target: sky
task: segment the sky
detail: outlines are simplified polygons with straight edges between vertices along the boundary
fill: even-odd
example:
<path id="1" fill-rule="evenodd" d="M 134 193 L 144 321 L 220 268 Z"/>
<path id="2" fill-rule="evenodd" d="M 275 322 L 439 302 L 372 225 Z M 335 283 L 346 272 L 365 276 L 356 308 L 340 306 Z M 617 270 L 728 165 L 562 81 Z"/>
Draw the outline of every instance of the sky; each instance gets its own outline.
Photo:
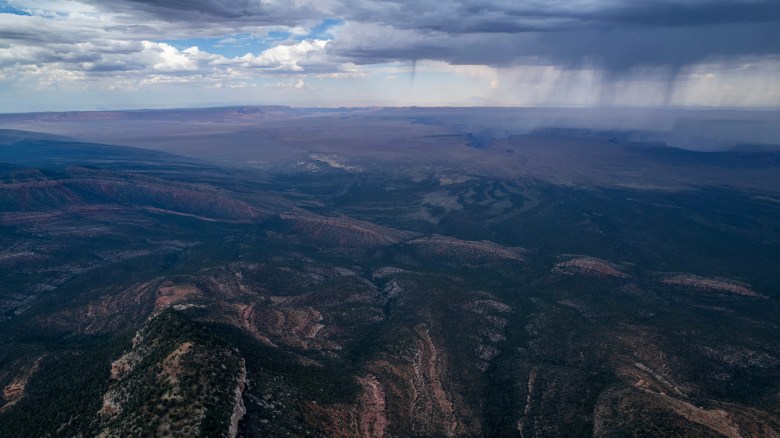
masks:
<path id="1" fill-rule="evenodd" d="M 510 105 L 523 106 L 780 107 L 780 0 L 195 0 L 0 0 L 0 112 L 281 104 L 295 106 L 467 106 Z"/>

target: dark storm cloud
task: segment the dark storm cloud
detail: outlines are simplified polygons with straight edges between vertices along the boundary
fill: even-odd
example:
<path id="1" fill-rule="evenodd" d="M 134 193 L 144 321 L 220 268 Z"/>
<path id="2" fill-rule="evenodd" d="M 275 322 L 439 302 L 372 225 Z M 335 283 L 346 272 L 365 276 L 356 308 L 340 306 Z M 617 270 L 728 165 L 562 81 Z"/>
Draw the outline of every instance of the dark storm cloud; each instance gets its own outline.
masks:
<path id="1" fill-rule="evenodd" d="M 584 58 L 592 57 L 609 69 L 616 70 L 626 69 L 638 65 L 665 65 L 673 67 L 694 63 L 704 60 L 725 57 L 754 56 L 773 55 L 779 53 L 778 46 L 772 41 L 780 41 L 780 27 L 775 23 L 755 23 L 750 25 L 744 24 L 735 24 L 700 27 L 679 27 L 660 29 L 622 28 L 605 31 L 601 30 L 586 30 L 546 35 L 544 45 L 548 48 L 554 58 L 563 61 L 575 62 Z"/>
<path id="2" fill-rule="evenodd" d="M 624 2 L 620 7 L 595 14 L 594 19 L 609 23 L 614 22 L 640 25 L 645 26 L 678 26 L 691 27 L 718 24 L 732 24 L 770 22 L 780 20 L 780 2 L 769 0 L 736 0 L 729 1 L 685 1 L 681 2 L 665 1 L 652 1 Z"/>
<path id="3" fill-rule="evenodd" d="M 247 0 L 216 1 L 160 0 L 129 0 L 124 3 L 130 8 L 150 12 L 158 16 L 179 19 L 195 16 L 208 16 L 232 19 L 247 17 L 261 16 L 267 13 L 259 2 Z"/>
<path id="4" fill-rule="evenodd" d="M 160 41 L 241 34 L 262 34 L 270 29 L 299 27 L 310 28 L 328 19 L 335 19 L 344 24 L 328 30 L 327 62 L 365 64 L 430 59 L 456 64 L 480 64 L 500 67 L 515 65 L 544 64 L 574 69 L 592 67 L 618 74 L 639 67 L 664 67 L 672 73 L 687 65 L 728 58 L 776 56 L 780 54 L 780 0 L 525 0 L 333 0 L 328 2 L 313 0 L 286 1 L 264 0 L 80 0 L 107 14 L 102 25 L 84 21 L 69 27 L 66 21 L 34 17 L 27 20 L 6 21 L 0 28 L 0 42 L 12 42 L 18 47 L 23 43 L 37 49 L 45 47 L 56 53 L 56 44 L 74 44 L 111 39 L 117 41 Z M 121 55 L 134 47 L 114 45 L 110 49 Z M 21 50 L 16 50 L 4 60 L 20 58 L 26 56 Z"/>
<path id="5" fill-rule="evenodd" d="M 509 33 L 535 31 L 555 31 L 581 27 L 637 26 L 660 27 L 680 26 L 691 27 L 718 24 L 766 22 L 780 20 L 780 2 L 773 0 L 691 0 L 673 1 L 665 0 L 556 2 L 552 1 L 528 1 L 520 2 L 512 0 L 494 1 L 468 0 L 445 2 L 430 0 L 411 1 L 404 0 L 371 1 L 359 0 L 347 0 L 336 8 L 337 13 L 356 21 L 381 23 L 399 28 L 440 31 L 451 33 Z"/>
<path id="6" fill-rule="evenodd" d="M 611 71 L 625 70 L 637 66 L 669 66 L 673 68 L 710 58 L 780 54 L 780 2 L 776 0 L 739 1 L 723 0 L 604 2 L 558 2 L 474 1 L 444 2 L 424 1 L 347 1 L 336 10 L 354 22 L 377 24 L 374 34 L 364 25 L 359 38 L 350 38 L 346 31 L 343 40 L 335 40 L 331 50 L 360 64 L 399 60 L 436 59 L 458 64 L 486 64 L 496 66 L 534 62 L 553 62 L 568 66 L 597 65 Z M 391 36 L 396 31 L 407 32 L 403 38 Z"/>
<path id="7" fill-rule="evenodd" d="M 758 23 L 749 25 L 725 25 L 703 28 L 680 27 L 660 29 L 619 28 L 605 29 L 583 28 L 544 32 L 531 32 L 500 34 L 449 34 L 437 32 L 422 34 L 410 31 L 406 38 L 393 38 L 389 35 L 399 31 L 385 28 L 353 29 L 348 29 L 331 43 L 330 49 L 335 53 L 360 64 L 421 59 L 436 59 L 458 64 L 482 64 L 496 66 L 507 66 L 515 64 L 557 64 L 569 68 L 579 68 L 585 66 L 599 66 L 612 71 L 622 71 L 638 66 L 666 66 L 674 69 L 704 60 L 731 57 L 775 55 L 779 49 L 772 41 L 780 41 L 780 26 L 773 23 Z"/>
<path id="8" fill-rule="evenodd" d="M 249 0 L 123 0 L 108 3 L 91 0 L 96 7 L 133 16 L 145 16 L 177 24 L 183 34 L 228 27 L 275 25 L 293 26 L 327 18 L 337 18 L 349 23 L 329 47 L 330 52 L 343 60 L 361 64 L 422 59 L 433 59 L 459 64 L 482 64 L 502 66 L 520 63 L 555 63 L 574 68 L 587 64 L 598 66 L 610 71 L 621 71 L 637 66 L 668 66 L 674 69 L 709 58 L 780 54 L 780 0 L 702 0 L 574 1 L 460 0 L 443 2 L 439 0 L 343 0 L 329 5 L 322 2 L 299 3 Z"/>
<path id="9" fill-rule="evenodd" d="M 125 13 L 132 16 L 139 15 L 170 22 L 188 22 L 195 26 L 228 25 L 295 25 L 304 20 L 321 18 L 321 14 L 311 7 L 294 6 L 291 2 L 263 2 L 256 0 L 121 0 L 108 3 L 101 0 L 86 0 L 90 3 L 101 9 L 113 12 Z"/>

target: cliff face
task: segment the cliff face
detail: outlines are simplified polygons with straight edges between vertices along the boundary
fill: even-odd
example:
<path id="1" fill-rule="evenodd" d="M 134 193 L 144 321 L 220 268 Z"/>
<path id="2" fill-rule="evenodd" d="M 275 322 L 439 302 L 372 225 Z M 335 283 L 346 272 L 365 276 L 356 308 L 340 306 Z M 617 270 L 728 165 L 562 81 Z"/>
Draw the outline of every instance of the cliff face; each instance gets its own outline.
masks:
<path id="1" fill-rule="evenodd" d="M 247 412 L 243 400 L 244 392 L 248 384 L 245 362 L 242 358 L 240 365 L 240 370 L 236 386 L 234 390 L 234 396 L 233 401 L 234 405 L 230 420 L 230 427 L 228 431 L 228 438 L 234 438 L 237 436 L 238 432 L 239 423 Z"/>

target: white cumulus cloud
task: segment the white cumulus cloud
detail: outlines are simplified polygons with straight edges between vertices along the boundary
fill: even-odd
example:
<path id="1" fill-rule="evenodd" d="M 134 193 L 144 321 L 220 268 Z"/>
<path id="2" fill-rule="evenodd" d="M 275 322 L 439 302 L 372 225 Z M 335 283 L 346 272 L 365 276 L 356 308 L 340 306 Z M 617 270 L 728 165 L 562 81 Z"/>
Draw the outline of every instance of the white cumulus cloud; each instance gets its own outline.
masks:
<path id="1" fill-rule="evenodd" d="M 327 55 L 325 50 L 328 40 L 305 40 L 296 44 L 288 45 L 280 45 L 266 50 L 257 55 L 249 53 L 240 58 L 244 62 L 244 66 L 251 67 L 257 67 L 281 70 L 296 71 L 303 71 L 306 65 L 323 65 L 327 60 Z"/>

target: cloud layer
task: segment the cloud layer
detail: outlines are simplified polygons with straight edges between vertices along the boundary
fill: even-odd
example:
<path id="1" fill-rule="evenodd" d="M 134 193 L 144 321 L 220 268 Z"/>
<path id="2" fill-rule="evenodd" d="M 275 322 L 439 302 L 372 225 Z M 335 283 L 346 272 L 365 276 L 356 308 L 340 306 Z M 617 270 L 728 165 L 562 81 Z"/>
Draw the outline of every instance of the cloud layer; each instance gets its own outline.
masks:
<path id="1" fill-rule="evenodd" d="M 686 104 L 685 100 L 734 103 L 724 96 L 761 86 L 764 90 L 753 104 L 772 106 L 772 99 L 780 93 L 777 80 L 771 81 L 780 60 L 780 3 L 776 0 L 645 0 L 633 2 L 614 0 L 459 0 L 444 2 L 433 0 L 297 0 L 293 1 L 227 0 L 8 0 L 0 5 L 0 78 L 6 88 L 36 90 L 60 87 L 91 89 L 135 88 L 172 83 L 211 87 L 292 83 L 311 78 L 352 81 L 361 78 L 404 74 L 420 62 L 441 62 L 447 74 L 464 74 L 456 66 L 480 66 L 484 88 L 472 93 L 489 101 L 492 91 L 506 85 L 537 89 L 531 104 L 566 103 L 567 97 L 558 97 L 561 88 L 570 88 L 574 105 L 578 87 L 598 88 L 598 97 L 587 99 L 588 104 L 622 103 L 617 94 L 637 94 L 641 84 L 652 91 L 653 99 L 636 97 L 638 104 Z M 705 81 L 707 74 L 716 75 L 716 81 Z M 540 71 L 549 72 L 533 81 Z"/>

